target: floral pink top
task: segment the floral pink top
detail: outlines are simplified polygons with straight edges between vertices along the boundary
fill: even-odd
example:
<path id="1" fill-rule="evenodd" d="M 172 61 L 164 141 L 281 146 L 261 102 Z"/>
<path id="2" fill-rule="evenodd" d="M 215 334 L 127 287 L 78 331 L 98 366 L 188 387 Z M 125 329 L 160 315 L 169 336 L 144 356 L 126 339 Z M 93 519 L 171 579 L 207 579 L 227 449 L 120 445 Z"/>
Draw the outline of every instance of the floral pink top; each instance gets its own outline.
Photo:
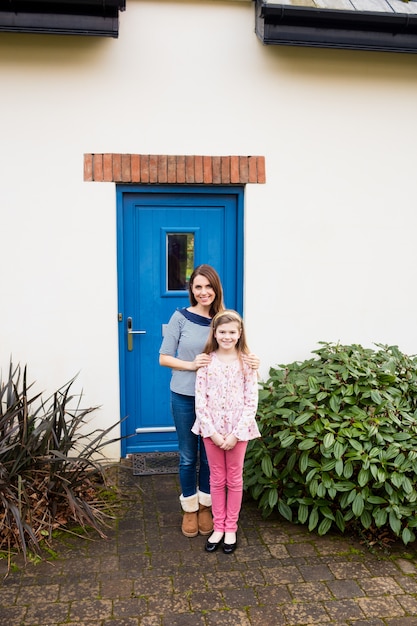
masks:
<path id="1" fill-rule="evenodd" d="M 247 441 L 261 436 L 255 419 L 258 403 L 258 383 L 257 372 L 239 358 L 229 363 L 222 362 L 213 351 L 211 355 L 211 361 L 208 365 L 197 370 L 195 394 L 196 410 L 196 420 L 191 430 L 196 434 L 200 434 L 204 437 L 209 437 L 217 432 L 223 436 L 233 433 L 239 441 Z"/>

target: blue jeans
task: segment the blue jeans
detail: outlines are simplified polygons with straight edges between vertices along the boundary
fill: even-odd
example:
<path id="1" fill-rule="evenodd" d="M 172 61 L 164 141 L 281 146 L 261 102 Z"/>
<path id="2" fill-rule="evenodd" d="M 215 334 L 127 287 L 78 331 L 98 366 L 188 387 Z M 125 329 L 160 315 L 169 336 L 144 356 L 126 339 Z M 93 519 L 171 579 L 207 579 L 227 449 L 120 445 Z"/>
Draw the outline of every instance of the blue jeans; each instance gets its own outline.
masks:
<path id="1" fill-rule="evenodd" d="M 171 391 L 171 409 L 177 433 L 180 459 L 179 462 L 179 478 L 183 496 L 188 497 L 197 494 L 197 487 L 204 493 L 210 493 L 209 478 L 209 468 L 205 448 L 200 436 L 190 432 L 196 418 L 195 411 L 195 397 L 175 393 Z M 200 461 L 198 469 L 198 457 Z"/>

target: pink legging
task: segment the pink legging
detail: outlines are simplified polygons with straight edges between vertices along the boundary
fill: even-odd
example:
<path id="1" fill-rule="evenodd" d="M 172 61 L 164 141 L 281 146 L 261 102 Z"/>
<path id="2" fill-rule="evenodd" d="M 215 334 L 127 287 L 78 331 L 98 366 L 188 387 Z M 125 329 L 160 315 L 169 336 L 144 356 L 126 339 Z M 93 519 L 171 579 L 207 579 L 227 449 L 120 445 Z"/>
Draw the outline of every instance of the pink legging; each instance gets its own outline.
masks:
<path id="1" fill-rule="evenodd" d="M 210 469 L 210 491 L 212 499 L 212 509 L 214 530 L 220 532 L 236 532 L 238 527 L 238 520 L 242 502 L 243 490 L 243 466 L 247 445 L 247 441 L 238 441 L 235 447 L 231 450 L 225 451 L 214 444 L 210 438 L 203 438 Z"/>

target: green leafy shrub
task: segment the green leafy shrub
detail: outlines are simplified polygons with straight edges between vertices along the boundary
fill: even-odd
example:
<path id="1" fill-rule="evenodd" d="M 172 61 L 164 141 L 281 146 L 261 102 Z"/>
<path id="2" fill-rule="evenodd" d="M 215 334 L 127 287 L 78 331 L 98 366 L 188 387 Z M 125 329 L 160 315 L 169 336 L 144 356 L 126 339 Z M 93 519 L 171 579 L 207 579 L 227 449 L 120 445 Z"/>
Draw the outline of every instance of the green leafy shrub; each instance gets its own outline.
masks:
<path id="1" fill-rule="evenodd" d="M 262 438 L 249 443 L 245 464 L 245 488 L 254 499 L 265 516 L 277 509 L 285 519 L 305 525 L 323 535 L 336 526 L 343 533 L 348 527 L 360 531 L 373 527 L 380 531 L 384 529 L 400 537 L 405 544 L 415 540 L 415 530 L 417 523 L 417 358 L 404 355 L 396 346 L 376 345 L 377 350 L 365 349 L 359 345 L 347 346 L 321 342 L 315 358 L 270 369 L 270 379 L 260 385 L 259 422 Z"/>
<path id="2" fill-rule="evenodd" d="M 113 427 L 103 430 L 96 430 L 86 435 L 83 431 L 87 416 L 96 408 L 80 409 L 80 398 L 70 394 L 74 379 L 55 392 L 51 397 L 44 401 L 40 394 L 31 394 L 27 379 L 26 368 L 14 367 L 11 363 L 6 381 L 0 380 L 0 549 L 8 551 L 22 551 L 26 558 L 27 550 L 39 552 L 40 542 L 50 537 L 53 530 L 67 527 L 72 523 L 92 528 L 102 536 L 108 519 L 108 507 L 106 499 L 99 497 L 105 481 L 104 466 L 100 463 L 102 448 L 110 442 L 105 438 Z"/>

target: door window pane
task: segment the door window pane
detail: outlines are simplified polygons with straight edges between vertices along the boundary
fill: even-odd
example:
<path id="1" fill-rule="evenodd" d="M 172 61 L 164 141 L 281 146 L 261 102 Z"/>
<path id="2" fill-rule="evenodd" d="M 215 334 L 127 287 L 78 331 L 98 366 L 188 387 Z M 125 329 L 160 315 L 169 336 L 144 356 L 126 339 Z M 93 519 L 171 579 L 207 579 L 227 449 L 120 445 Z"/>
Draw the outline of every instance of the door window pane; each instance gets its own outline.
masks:
<path id="1" fill-rule="evenodd" d="M 168 291 L 187 290 L 190 277 L 194 267 L 194 233 L 167 233 L 167 287 Z"/>

